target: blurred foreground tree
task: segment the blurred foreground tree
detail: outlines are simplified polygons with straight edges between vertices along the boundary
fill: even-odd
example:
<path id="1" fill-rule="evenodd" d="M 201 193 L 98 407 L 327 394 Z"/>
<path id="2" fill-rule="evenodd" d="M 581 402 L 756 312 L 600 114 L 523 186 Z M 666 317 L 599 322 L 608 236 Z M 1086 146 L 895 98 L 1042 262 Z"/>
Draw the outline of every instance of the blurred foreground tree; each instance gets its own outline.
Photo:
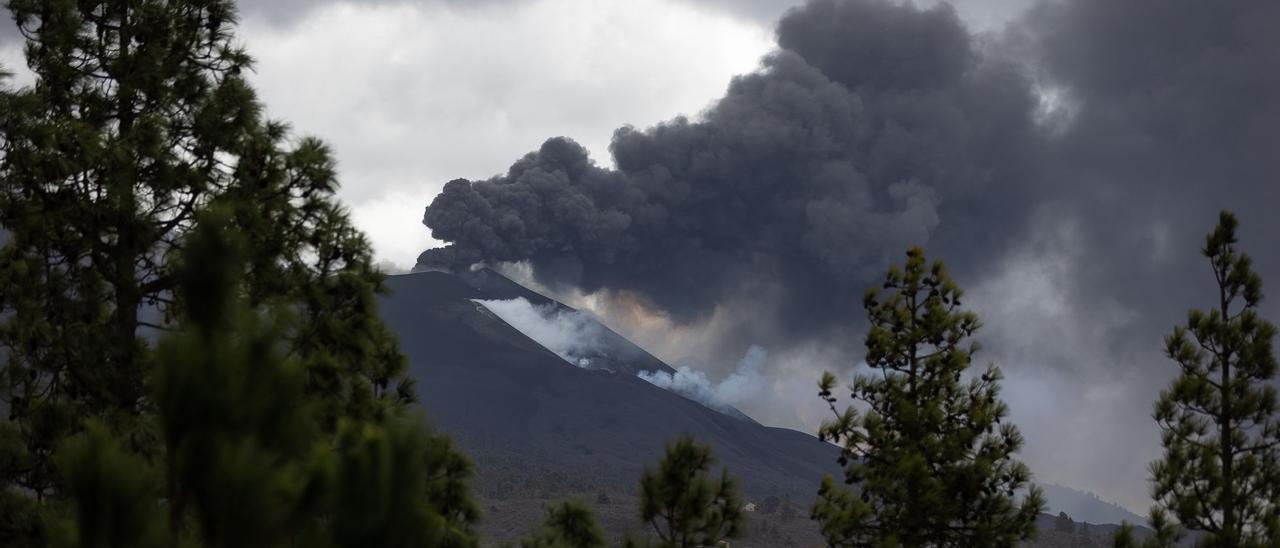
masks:
<path id="1" fill-rule="evenodd" d="M 8 233 L 0 257 L 0 419 L 0 545 L 35 535 L 35 506 L 63 489 L 53 461 L 58 447 L 93 419 L 101 431 L 78 443 L 92 444 L 108 433 L 147 462 L 158 462 L 164 449 L 160 425 L 150 417 L 162 403 L 149 400 L 144 381 L 158 372 L 150 341 L 192 313 L 198 294 L 180 295 L 173 259 L 199 222 L 199 213 L 214 208 L 227 212 L 227 227 L 245 240 L 245 265 L 234 291 L 248 306 L 286 310 L 303 321 L 281 322 L 273 328 L 296 374 L 314 425 L 331 436 L 344 421 L 376 421 L 394 414 L 415 396 L 394 336 L 376 315 L 376 294 L 384 287 L 367 242 L 335 199 L 335 164 L 324 143 L 290 137 L 285 124 L 267 119 L 244 75 L 252 63 L 232 35 L 236 14 L 231 0 L 11 0 L 6 3 L 26 42 L 26 60 L 36 80 L 29 88 L 0 90 L 0 224 Z"/>
<path id="2" fill-rule="evenodd" d="M 62 483 L 61 495 L 44 509 L 51 544 L 69 546 L 365 546 L 464 547 L 477 545 L 472 527 L 478 514 L 465 488 L 471 467 L 444 438 L 432 436 L 421 423 L 390 415 L 365 422 L 342 419 L 336 441 L 325 435 L 317 418 L 323 405 L 307 394 L 305 370 L 298 359 L 287 355 L 281 336 L 289 311 L 266 314 L 249 307 L 238 292 L 246 255 L 225 223 L 204 215 L 201 226 L 187 238 L 176 275 L 175 296 L 187 302 L 179 331 L 160 339 L 149 388 L 156 403 L 163 458 L 152 461 L 96 422 L 64 444 L 55 460 Z"/>
<path id="3" fill-rule="evenodd" d="M 981 326 L 975 314 L 960 309 L 962 292 L 939 261 L 928 266 L 921 248 L 910 249 L 905 267 L 892 266 L 882 289 L 871 289 L 863 300 L 872 326 L 866 337 L 866 363 L 875 373 L 858 377 L 851 388 L 853 400 L 867 407 L 865 415 L 851 407 L 838 412 L 832 394 L 837 381 L 829 372 L 823 375 L 820 394 L 836 416 L 820 428 L 819 438 L 842 444 L 841 465 L 845 467 L 844 481 L 857 491 L 844 487 L 828 476 L 824 478 L 812 514 L 830 546 L 886 546 L 1012 546 L 1035 535 L 1035 520 L 1044 504 L 1038 488 L 1028 485 L 1030 474 L 1026 466 L 1012 458 L 1023 442 L 1015 426 L 1004 421 L 1008 407 L 998 399 L 1000 372 L 993 365 L 966 383 L 963 378 L 977 345 L 964 343 Z M 1019 503 L 1017 492 L 1026 486 L 1028 493 Z"/>
<path id="4" fill-rule="evenodd" d="M 1180 374 L 1155 403 L 1154 417 L 1161 429 L 1165 456 L 1151 465 L 1155 503 L 1150 522 L 1157 534 L 1144 544 L 1153 547 L 1173 546 L 1186 528 L 1203 532 L 1199 545 L 1227 548 L 1280 545 L 1280 415 L 1274 383 L 1278 364 L 1271 344 L 1276 334 L 1275 326 L 1258 315 L 1257 308 L 1263 299 L 1261 278 L 1253 271 L 1250 256 L 1237 250 L 1237 219 L 1229 212 L 1221 212 L 1217 226 L 1206 238 L 1202 253 L 1209 261 L 1218 289 L 1213 309 L 1189 311 L 1186 325 L 1177 326 L 1164 342 L 1167 356 L 1178 364 Z M 1116 546 L 1135 546 L 1129 527 L 1118 533 Z"/>
<path id="5" fill-rule="evenodd" d="M 602 548 L 606 545 L 604 534 L 597 523 L 589 506 L 575 502 L 564 502 L 547 507 L 547 514 L 543 524 L 534 534 L 521 541 L 520 548 Z"/>

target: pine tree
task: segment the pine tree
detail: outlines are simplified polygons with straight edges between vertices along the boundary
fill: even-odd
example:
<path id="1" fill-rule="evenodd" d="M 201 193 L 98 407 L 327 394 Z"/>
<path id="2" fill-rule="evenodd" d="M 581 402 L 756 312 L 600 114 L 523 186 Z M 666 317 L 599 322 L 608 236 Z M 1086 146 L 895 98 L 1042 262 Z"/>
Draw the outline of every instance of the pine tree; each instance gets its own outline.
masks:
<path id="1" fill-rule="evenodd" d="M 735 481 L 723 469 L 719 479 L 710 476 L 710 471 L 715 462 L 710 446 L 698 445 L 691 437 L 683 436 L 667 446 L 665 455 L 655 470 L 646 468 L 641 477 L 641 519 L 651 524 L 663 548 L 685 548 L 711 546 L 724 539 L 740 538 L 745 524 L 741 498 Z M 629 540 L 629 545 L 643 544 L 633 540 Z"/>
<path id="2" fill-rule="evenodd" d="M 280 335 L 300 367 L 319 428 L 332 435 L 344 417 L 365 422 L 397 411 L 414 396 L 394 336 L 376 315 L 376 294 L 384 288 L 367 242 L 335 199 L 335 162 L 322 142 L 291 137 L 285 124 L 267 119 L 244 74 L 253 64 L 231 35 L 237 16 L 230 0 L 10 0 L 7 4 L 27 43 L 27 64 L 37 79 L 31 88 L 0 90 L 0 225 L 10 234 L 0 253 L 0 403 L 9 420 L 0 429 L 0 543 L 28 534 L 33 523 L 32 504 L 58 494 L 54 450 L 92 418 L 150 460 L 160 452 L 160 433 L 144 418 L 153 407 L 143 383 L 157 368 L 148 340 L 172 328 L 192 307 L 175 296 L 178 279 L 171 260 L 198 222 L 200 212 L 216 207 L 229 213 L 229 224 L 246 241 L 247 265 L 239 289 L 250 306 L 289 310 L 306 321 L 289 323 Z"/>
<path id="3" fill-rule="evenodd" d="M 1179 545 L 1185 533 L 1177 524 L 1170 520 L 1168 515 L 1162 508 L 1154 508 L 1149 519 L 1149 524 L 1153 531 L 1144 541 L 1138 542 L 1134 536 L 1134 527 L 1125 521 L 1113 534 L 1113 545 L 1117 548 L 1172 548 Z"/>
<path id="4" fill-rule="evenodd" d="M 922 249 L 912 248 L 904 268 L 892 267 L 882 288 L 869 290 L 864 300 L 871 326 L 866 338 L 866 363 L 875 373 L 858 377 L 851 388 L 853 400 L 868 408 L 862 415 L 853 406 L 838 412 L 832 392 L 837 381 L 829 372 L 823 375 L 820 394 L 837 417 L 821 426 L 819 438 L 842 444 L 841 464 L 845 469 L 844 486 L 825 476 L 811 514 L 831 546 L 1009 546 L 1033 536 L 1043 501 L 1038 489 L 1028 485 L 1030 474 L 1026 466 L 1011 458 L 1023 442 L 1015 426 L 1005 421 L 1007 406 L 998 399 L 1000 372 L 993 365 L 966 383 L 963 379 L 977 346 L 965 343 L 981 326 L 975 314 L 960 309 L 962 293 L 939 261 L 928 267 Z M 1016 493 L 1026 486 L 1029 492 L 1019 503 Z"/>
<path id="5" fill-rule="evenodd" d="M 603 533 L 596 521 L 590 507 L 585 504 L 571 501 L 548 506 L 545 519 L 538 531 L 521 541 L 520 548 L 603 548 L 606 544 Z"/>
<path id="6" fill-rule="evenodd" d="M 152 461 L 96 422 L 64 443 L 55 460 L 64 491 L 42 510 L 48 520 L 48 540 L 62 546 L 383 546 L 466 548 L 478 544 L 473 529 L 477 514 L 466 487 L 471 468 L 444 437 L 431 436 L 420 422 L 389 415 L 368 421 L 343 420 L 336 441 L 325 434 L 316 419 L 324 413 L 320 402 L 306 390 L 306 375 L 299 359 L 286 355 L 282 337 L 289 313 L 251 308 L 238 290 L 245 270 L 246 247 L 219 215 L 203 215 L 198 229 L 185 240 L 174 294 L 188 303 L 177 331 L 162 337 L 156 348 L 156 372 L 147 384 L 156 406 L 163 457 Z"/>
<path id="7" fill-rule="evenodd" d="M 160 485 L 156 471 L 149 463 L 126 450 L 99 422 L 90 421 L 84 432 L 67 440 L 58 453 L 57 466 L 62 471 L 69 500 L 58 507 L 46 510 L 47 518 L 54 522 L 47 545 L 71 548 L 81 546 L 130 546 L 142 548 L 157 548 L 170 545 L 162 509 L 157 503 Z"/>
<path id="8" fill-rule="evenodd" d="M 1153 463 L 1153 527 L 1160 534 L 1149 546 L 1169 546 L 1177 539 L 1181 527 L 1203 532 L 1202 545 L 1220 547 L 1273 546 L 1280 542 L 1280 432 L 1280 413 L 1274 381 L 1278 369 L 1272 343 L 1277 331 L 1274 325 L 1259 316 L 1256 309 L 1263 299 L 1261 278 L 1253 271 L 1250 257 L 1237 249 L 1237 220 L 1232 213 L 1221 212 L 1217 226 L 1207 237 L 1202 253 L 1209 261 L 1218 290 L 1212 309 L 1189 311 L 1186 325 L 1177 326 L 1165 341 L 1165 354 L 1179 366 L 1179 375 L 1155 403 L 1154 418 L 1160 427 L 1164 458 Z M 1118 537 L 1119 545 L 1132 540 Z"/>
<path id="9" fill-rule="evenodd" d="M 175 269 L 175 296 L 186 303 L 178 331 L 161 338 L 155 352 L 156 370 L 150 381 L 162 441 L 164 480 L 169 532 L 176 538 L 197 538 L 202 546 L 264 546 L 280 543 L 309 513 L 308 485 L 314 472 L 311 457 L 324 440 L 314 423 L 315 404 L 304 395 L 305 375 L 298 361 L 287 357 L 281 344 L 284 320 L 253 311 L 236 292 L 245 270 L 246 249 L 221 214 L 202 217 L 202 225 L 183 242 L 184 251 Z"/>
<path id="10" fill-rule="evenodd" d="M 472 473 L 471 463 L 457 451 L 447 437 L 429 434 L 422 421 L 388 417 L 372 423 L 345 422 L 339 438 L 329 512 L 335 547 L 388 546 L 462 548 L 477 546 L 479 540 L 474 528 L 480 512 L 471 496 L 468 483 Z"/>

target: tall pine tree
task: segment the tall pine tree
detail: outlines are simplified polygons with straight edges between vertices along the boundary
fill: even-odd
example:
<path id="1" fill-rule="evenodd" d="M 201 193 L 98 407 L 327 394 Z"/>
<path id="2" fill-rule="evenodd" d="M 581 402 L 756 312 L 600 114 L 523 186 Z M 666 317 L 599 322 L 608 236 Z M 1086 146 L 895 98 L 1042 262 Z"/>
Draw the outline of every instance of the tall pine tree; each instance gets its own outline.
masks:
<path id="1" fill-rule="evenodd" d="M 253 65 L 232 35 L 237 13 L 229 0 L 10 0 L 7 4 L 26 42 L 27 63 L 36 78 L 32 87 L 0 91 L 0 224 L 10 235 L 0 254 L 0 401 L 9 418 L 0 433 L 0 542 L 31 528 L 31 513 L 21 508 L 57 493 L 54 450 L 91 417 L 150 459 L 159 451 L 160 433 L 143 417 L 155 406 L 144 391 L 144 379 L 155 371 L 148 333 L 166 332 L 190 307 L 178 294 L 172 259 L 198 222 L 198 212 L 215 207 L 230 213 L 229 226 L 244 237 L 249 254 L 239 290 L 251 305 L 287 309 L 307 321 L 293 322 L 281 335 L 303 370 L 305 392 L 314 398 L 319 427 L 332 434 L 342 419 L 369 420 L 394 412 L 414 396 L 394 337 L 376 316 L 376 295 L 383 287 L 367 242 L 335 199 L 335 164 L 323 142 L 291 137 L 285 124 L 267 119 L 244 74 Z"/>
<path id="2" fill-rule="evenodd" d="M 1250 257 L 1237 249 L 1237 219 L 1232 213 L 1221 212 L 1217 226 L 1207 237 L 1202 252 L 1208 260 L 1218 289 L 1211 309 L 1190 311 L 1185 325 L 1177 326 L 1165 341 L 1165 353 L 1178 365 L 1179 375 L 1155 403 L 1154 417 L 1160 428 L 1164 457 L 1152 464 L 1154 508 L 1151 521 L 1158 534 L 1148 546 L 1172 546 L 1182 527 L 1204 532 L 1200 544 L 1217 547 L 1275 546 L 1280 540 L 1280 417 L 1274 380 L 1277 374 L 1277 362 L 1272 345 L 1277 327 L 1259 316 L 1257 309 L 1263 298 L 1261 278 L 1253 271 Z M 1132 540 L 1121 534 L 1116 545 L 1133 545 Z"/>
<path id="3" fill-rule="evenodd" d="M 1023 442 L 1015 426 L 1005 421 L 1007 407 L 998 399 L 1000 372 L 993 365 L 966 382 L 964 377 L 977 346 L 966 342 L 981 325 L 975 314 L 960 309 L 962 292 L 939 261 L 928 265 L 921 248 L 910 249 L 905 267 L 892 266 L 881 289 L 870 289 L 863 302 L 872 326 L 866 337 L 866 363 L 874 373 L 858 376 L 852 387 L 852 399 L 868 409 L 863 415 L 851 406 L 842 412 L 835 407 L 835 377 L 827 372 L 820 383 L 821 395 L 836 416 L 821 427 L 819 438 L 842 444 L 841 465 L 845 467 L 844 486 L 825 476 L 812 512 L 830 546 L 847 547 L 1011 546 L 1034 535 L 1036 517 L 1043 507 L 1042 494 L 1032 485 L 1020 502 L 1016 493 L 1028 485 L 1030 474 L 1026 466 L 1012 458 Z"/>

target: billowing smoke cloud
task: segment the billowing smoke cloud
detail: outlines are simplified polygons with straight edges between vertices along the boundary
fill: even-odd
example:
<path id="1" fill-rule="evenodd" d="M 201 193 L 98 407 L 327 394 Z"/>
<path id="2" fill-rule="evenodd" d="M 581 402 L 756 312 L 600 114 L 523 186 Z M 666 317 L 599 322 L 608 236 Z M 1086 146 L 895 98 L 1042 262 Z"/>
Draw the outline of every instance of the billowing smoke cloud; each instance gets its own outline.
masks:
<path id="1" fill-rule="evenodd" d="M 678 393 L 714 409 L 725 411 L 749 404 L 771 394 L 772 381 L 764 372 L 764 366 L 768 359 L 768 353 L 763 347 L 752 345 L 729 376 L 718 382 L 711 381 L 705 373 L 687 366 L 679 366 L 674 374 L 661 371 L 638 373 L 639 377 L 659 387 Z"/>
<path id="2" fill-rule="evenodd" d="M 604 328 L 588 314 L 582 311 L 557 309 L 552 305 L 534 305 L 524 298 L 505 300 L 475 300 L 480 304 L 511 326 L 570 363 L 585 368 L 593 367 L 591 357 L 607 349 L 603 344 Z"/>
<path id="3" fill-rule="evenodd" d="M 1044 4 L 1032 12 L 1010 43 L 1021 48 L 1039 70 L 1040 84 L 1058 98 L 1062 114 L 1044 158 L 1035 220 L 1023 229 L 1018 251 L 992 260 L 990 272 L 973 281 L 970 301 L 986 319 L 988 347 L 1010 374 L 1009 397 L 1017 419 L 1029 424 L 1027 456 L 1040 474 L 1084 487 L 1145 511 L 1146 463 L 1158 456 L 1158 433 L 1150 418 L 1151 403 L 1177 370 L 1162 354 L 1161 338 L 1186 317 L 1186 309 L 1213 305 L 1213 276 L 1198 249 L 1221 209 L 1232 209 L 1242 217 L 1242 247 L 1251 254 L 1273 297 L 1264 303 L 1263 315 L 1280 321 L 1280 255 L 1273 239 L 1279 234 L 1280 158 L 1271 151 L 1280 136 L 1280 41 L 1267 22 L 1280 20 L 1280 4 L 1258 0 L 1227 3 L 1079 0 Z"/>
<path id="4" fill-rule="evenodd" d="M 605 328 L 590 314 L 575 310 L 559 308 L 552 304 L 535 305 L 523 298 L 502 300 L 474 300 L 511 326 L 571 364 L 584 368 L 606 367 L 606 364 L 597 364 L 593 358 L 609 352 L 612 348 L 605 339 Z M 752 345 L 730 375 L 717 382 L 711 381 L 704 372 L 680 365 L 674 372 L 659 371 L 641 371 L 636 375 L 650 383 L 726 413 L 737 414 L 735 406 L 759 401 L 768 397 L 772 392 L 772 380 L 764 374 L 764 366 L 768 359 L 768 353 L 764 348 Z"/>
<path id="5" fill-rule="evenodd" d="M 724 410 L 726 404 L 720 399 L 712 383 L 704 373 L 681 365 L 674 374 L 663 372 L 644 372 L 638 375 L 642 379 L 666 390 L 672 391 L 699 402 L 711 408 Z"/>
<path id="6" fill-rule="evenodd" d="M 781 305 L 786 327 L 796 332 L 848 318 L 867 283 L 909 246 L 943 239 L 983 248 L 1003 246 L 1006 234 L 990 232 L 983 223 L 994 214 L 1012 222 L 1023 215 L 1018 199 L 1036 137 L 1030 115 L 1036 104 L 1027 81 L 1014 66 L 982 57 L 950 7 L 919 10 L 872 2 L 842 3 L 826 1 L 792 13 L 778 26 L 779 51 L 765 59 L 762 70 L 733 80 L 725 97 L 696 120 L 679 118 L 646 130 L 625 127 L 616 131 L 611 149 L 617 169 L 600 168 L 572 140 L 556 137 L 513 165 L 505 175 L 482 181 L 453 180 L 427 209 L 424 220 L 435 238 L 452 244 L 424 252 L 418 265 L 461 268 L 476 262 L 529 261 L 537 280 L 547 285 L 632 292 L 682 323 L 706 318 L 719 303 L 767 287 Z"/>
<path id="7" fill-rule="evenodd" d="M 1158 454 L 1158 435 L 1148 416 L 1154 395 L 1175 372 L 1160 353 L 1160 338 L 1193 307 L 1209 305 L 1213 281 L 1197 249 L 1220 209 L 1233 209 L 1243 218 L 1242 243 L 1273 292 L 1280 286 L 1280 254 L 1271 238 L 1280 233 L 1280 156 L 1274 152 L 1280 126 L 1280 3 L 1263 0 L 1211 3 L 1198 0 L 1046 0 L 1001 35 L 974 36 L 947 6 L 924 8 L 882 0 L 815 0 L 783 17 L 777 29 L 778 48 L 756 72 L 734 79 L 723 98 L 694 120 L 681 118 L 647 129 L 620 128 L 612 141 L 613 169 L 596 165 L 570 139 L 554 138 L 494 179 L 451 182 L 427 209 L 423 221 L 449 247 L 423 252 L 419 265 L 520 264 L 535 282 L 563 294 L 602 295 L 639 303 L 688 342 L 699 332 L 717 344 L 696 343 L 701 364 L 757 341 L 772 350 L 765 376 L 815 379 L 820 368 L 848 371 L 860 356 L 859 296 L 908 245 L 919 244 L 948 262 L 988 327 L 978 335 L 1008 377 L 1006 396 L 1028 439 L 1026 457 L 1041 479 L 1082 487 L 1141 511 L 1146 505 L 1145 464 Z M 807 412 L 790 400 L 777 404 L 777 417 L 800 415 L 810 429 Z M 696 369 L 715 387 L 733 371 L 713 366 Z M 827 357 L 803 367 L 799 347 Z M 1264 315 L 1280 320 L 1275 299 L 1266 302 Z"/>

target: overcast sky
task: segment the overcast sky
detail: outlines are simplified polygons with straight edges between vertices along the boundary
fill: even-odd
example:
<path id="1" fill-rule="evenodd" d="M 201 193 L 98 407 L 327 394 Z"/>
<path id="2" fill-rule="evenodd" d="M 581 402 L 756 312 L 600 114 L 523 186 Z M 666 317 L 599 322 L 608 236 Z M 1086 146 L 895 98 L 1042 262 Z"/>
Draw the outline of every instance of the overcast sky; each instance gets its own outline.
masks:
<path id="1" fill-rule="evenodd" d="M 334 145 L 344 183 L 340 195 L 351 208 L 356 223 L 372 237 L 379 259 L 408 269 L 423 249 L 436 244 L 421 224 L 423 208 L 448 179 L 480 178 L 506 171 L 511 159 L 537 147 L 547 136 L 569 135 L 586 147 L 597 162 L 609 164 L 608 144 L 613 131 L 622 125 L 649 126 L 681 114 L 694 116 L 722 95 L 731 77 L 751 71 L 773 47 L 773 27 L 778 17 L 801 0 L 322 0 L 243 0 L 240 36 L 257 61 L 254 81 L 272 116 L 290 122 L 297 132 L 318 136 Z M 972 0 L 959 8 L 976 27 L 994 28 L 1016 15 L 1023 0 Z M 10 22 L 0 23 L 0 64 L 20 74 L 16 82 L 23 84 L 21 48 Z"/>
<path id="2" fill-rule="evenodd" d="M 596 161 L 609 164 L 608 144 L 613 131 L 624 124 L 646 127 L 681 114 L 694 116 L 722 95 L 732 76 L 749 72 L 773 46 L 773 26 L 780 15 L 799 0 L 488 0 L 469 2 L 443 0 L 323 2 L 250 0 L 244 4 L 241 36 L 258 62 L 255 83 L 274 116 L 290 121 L 299 132 L 317 135 L 333 144 L 341 164 L 344 198 L 351 207 L 356 221 L 373 239 L 379 258 L 407 268 L 432 241 L 422 226 L 422 209 L 449 179 L 484 177 L 505 171 L 512 159 L 538 146 L 547 136 L 569 135 L 588 148 Z M 960 7 L 974 24 L 990 29 L 1015 15 L 1021 0 L 975 0 Z"/>
<path id="3" fill-rule="evenodd" d="M 548 135 L 572 135 L 589 148 L 598 161 L 608 162 L 607 146 L 613 129 L 625 124 L 648 126 L 678 113 L 696 114 L 722 93 L 731 76 L 751 70 L 771 45 L 768 27 L 721 12 L 663 0 L 612 2 L 565 0 L 536 2 L 493 2 L 487 6 L 463 8 L 448 3 L 336 3 L 314 8 L 299 19 L 280 19 L 249 9 L 242 34 L 259 63 L 255 82 L 273 114 L 291 121 L 299 131 L 315 134 L 334 144 L 344 174 L 342 196 L 351 206 L 357 224 L 372 236 L 379 257 L 408 269 L 432 240 L 422 223 L 422 209 L 447 181 L 458 177 L 479 178 L 505 171 L 511 159 L 537 147 Z"/>
<path id="4" fill-rule="evenodd" d="M 1148 463 L 1160 454 L 1150 403 L 1174 372 L 1160 352 L 1160 338 L 1212 289 L 1196 247 L 1222 207 L 1243 214 L 1242 237 L 1273 293 L 1280 284 L 1279 220 L 1269 211 L 1280 203 L 1280 155 L 1273 154 L 1280 120 L 1280 44 L 1276 4 L 1255 0 L 1226 3 L 1153 0 L 961 0 L 955 4 L 956 20 L 927 0 L 905 10 L 881 9 L 878 0 L 857 0 L 794 14 L 781 32 L 774 27 L 799 0 L 246 0 L 240 36 L 257 60 L 255 83 L 271 115 L 332 144 L 340 164 L 343 198 L 383 259 L 408 269 L 432 241 L 422 211 L 452 178 L 480 180 L 506 173 L 527 152 L 542 153 L 494 183 L 512 186 L 577 156 L 574 146 L 547 138 L 569 136 L 603 169 L 584 169 L 568 188 L 639 188 L 683 228 L 661 237 L 697 239 L 700 251 L 661 274 L 636 280 L 635 270 L 604 268 L 662 255 L 668 248 L 642 246 L 647 233 L 603 232 L 640 250 L 624 260 L 577 248 L 570 279 L 550 264 L 509 266 L 510 273 L 557 283 L 555 295 L 588 308 L 668 361 L 702 370 L 713 380 L 727 378 L 753 345 L 768 350 L 769 391 L 739 405 L 762 422 L 810 430 L 821 417 L 812 386 L 823 368 L 849 374 L 860 355 L 858 323 L 833 308 L 856 312 L 856 293 L 908 242 L 922 243 L 948 260 L 984 322 L 985 358 L 1001 365 L 1008 378 L 1004 395 L 1028 440 L 1024 456 L 1040 479 L 1082 488 L 1146 513 Z M 653 198 L 692 180 L 725 203 L 741 193 L 763 203 L 702 208 Z M 644 211 L 583 191 L 606 221 L 622 210 L 634 221 Z M 11 27 L 0 25 L 0 62 L 11 68 L 22 63 Z M 680 175 L 676 158 L 715 157 L 734 165 Z M 773 242 L 759 233 L 796 224 L 795 239 Z M 769 161 L 800 182 L 771 187 Z M 629 164 L 617 167 L 609 150 L 616 130 L 628 126 L 617 144 Z M 647 130 L 683 114 L 693 121 Z M 808 204 L 801 214 L 785 208 L 799 198 Z M 1277 321 L 1275 300 L 1263 311 Z"/>

